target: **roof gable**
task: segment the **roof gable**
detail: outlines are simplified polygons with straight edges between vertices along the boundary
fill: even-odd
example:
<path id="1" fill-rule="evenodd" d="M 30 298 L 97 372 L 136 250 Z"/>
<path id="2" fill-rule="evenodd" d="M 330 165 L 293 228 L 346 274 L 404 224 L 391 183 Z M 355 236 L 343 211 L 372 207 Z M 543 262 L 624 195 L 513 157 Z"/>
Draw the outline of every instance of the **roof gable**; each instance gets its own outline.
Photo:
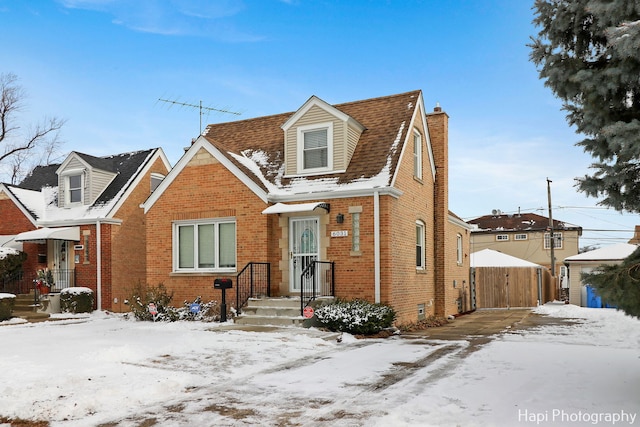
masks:
<path id="1" fill-rule="evenodd" d="M 39 191 L 21 188 L 13 185 L 0 183 L 0 199 L 7 198 L 13 202 L 14 204 L 31 223 L 35 226 L 37 218 L 41 215 L 44 210 L 44 204 Z"/>
<path id="2" fill-rule="evenodd" d="M 14 192 L 18 200 L 26 206 L 29 211 L 33 213 L 39 225 L 103 218 L 111 218 L 142 178 L 147 168 L 159 157 L 164 164 L 166 169 L 170 169 L 170 165 L 163 152 L 160 148 L 150 149 L 102 157 L 96 157 L 74 152 L 60 165 L 52 165 L 44 167 L 36 167 Z M 66 167 L 74 168 L 74 164 L 81 164 L 87 167 L 98 167 L 102 170 L 108 170 L 111 177 L 110 181 L 99 191 L 90 204 L 68 208 L 58 206 L 58 201 L 60 189 L 58 176 L 50 173 L 55 167 L 56 172 L 64 173 Z M 30 188 L 37 188 L 36 192 Z"/>

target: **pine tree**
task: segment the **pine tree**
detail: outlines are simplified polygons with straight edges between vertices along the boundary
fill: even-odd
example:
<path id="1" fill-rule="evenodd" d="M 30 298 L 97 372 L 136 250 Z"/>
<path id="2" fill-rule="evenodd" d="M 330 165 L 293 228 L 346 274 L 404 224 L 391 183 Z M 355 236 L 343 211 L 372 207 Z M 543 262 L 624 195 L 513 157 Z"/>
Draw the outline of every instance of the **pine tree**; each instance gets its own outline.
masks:
<path id="1" fill-rule="evenodd" d="M 536 0 L 534 6 L 536 16 L 533 23 L 541 29 L 531 45 L 531 59 L 538 68 L 540 77 L 556 96 L 562 100 L 567 119 L 585 139 L 577 143 L 594 158 L 593 173 L 577 179 L 577 189 L 591 197 L 602 198 L 599 204 L 631 212 L 640 212 L 640 2 L 636 0 Z"/>
<path id="2" fill-rule="evenodd" d="M 532 39 L 530 58 L 538 68 L 540 77 L 556 96 L 562 100 L 568 123 L 586 138 L 576 143 L 594 158 L 593 173 L 576 179 L 578 190 L 591 197 L 601 198 L 599 204 L 619 210 L 640 213 L 640 2 L 636 0 L 535 0 L 534 7 L 536 16 L 533 22 L 540 30 L 537 37 Z M 631 315 L 640 317 L 640 248 L 620 265 L 603 267 L 598 273 L 584 276 L 583 280 L 593 285 L 605 300 Z"/>
<path id="3" fill-rule="evenodd" d="M 640 318 L 640 247 L 619 265 L 608 265 L 595 270 L 591 273 L 582 275 L 583 282 L 588 283 L 593 286 L 604 301 L 615 306 L 629 315 Z"/>

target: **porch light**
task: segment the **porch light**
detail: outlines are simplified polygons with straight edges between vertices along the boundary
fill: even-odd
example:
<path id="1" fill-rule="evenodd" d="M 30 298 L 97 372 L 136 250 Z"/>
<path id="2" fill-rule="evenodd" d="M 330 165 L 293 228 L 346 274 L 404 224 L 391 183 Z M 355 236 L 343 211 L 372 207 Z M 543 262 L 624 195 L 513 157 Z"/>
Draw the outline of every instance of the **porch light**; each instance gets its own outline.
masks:
<path id="1" fill-rule="evenodd" d="M 337 214 L 336 218 L 336 222 L 340 224 L 344 222 L 344 215 L 342 213 L 338 213 L 340 214 Z"/>

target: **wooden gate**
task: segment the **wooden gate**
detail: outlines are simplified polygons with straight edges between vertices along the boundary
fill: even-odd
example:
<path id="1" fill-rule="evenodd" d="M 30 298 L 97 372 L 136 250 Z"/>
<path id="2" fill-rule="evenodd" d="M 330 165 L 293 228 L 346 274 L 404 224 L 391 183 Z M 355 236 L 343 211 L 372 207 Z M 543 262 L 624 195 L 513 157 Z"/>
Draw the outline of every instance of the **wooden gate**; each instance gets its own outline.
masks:
<path id="1" fill-rule="evenodd" d="M 550 273 L 547 269 L 540 267 L 478 267 L 471 269 L 476 287 L 477 308 L 535 307 L 538 303 L 543 304 L 554 299 L 553 286 Z"/>

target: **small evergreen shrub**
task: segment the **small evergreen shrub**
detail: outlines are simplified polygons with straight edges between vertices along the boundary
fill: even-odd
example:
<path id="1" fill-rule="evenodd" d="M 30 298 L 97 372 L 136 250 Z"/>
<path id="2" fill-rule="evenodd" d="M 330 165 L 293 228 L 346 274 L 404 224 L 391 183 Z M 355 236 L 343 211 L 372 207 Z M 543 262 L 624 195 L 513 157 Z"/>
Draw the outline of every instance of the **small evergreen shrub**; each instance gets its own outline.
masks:
<path id="1" fill-rule="evenodd" d="M 15 302 L 15 295 L 6 293 L 0 293 L 0 321 L 9 320 L 12 316 L 12 312 Z"/>
<path id="2" fill-rule="evenodd" d="M 375 304 L 362 300 L 355 300 L 351 301 L 337 301 L 334 303 L 322 306 L 315 311 L 315 314 L 320 323 L 332 331 L 345 332 L 357 335 L 370 335 L 375 334 L 386 328 L 391 327 L 396 316 L 395 311 L 389 306 L 381 304 Z"/>
<path id="3" fill-rule="evenodd" d="M 89 313 L 93 311 L 94 299 L 93 291 L 89 288 L 85 287 L 72 287 L 63 289 L 60 294 L 60 308 L 63 313 L 69 312 L 72 313 Z"/>

